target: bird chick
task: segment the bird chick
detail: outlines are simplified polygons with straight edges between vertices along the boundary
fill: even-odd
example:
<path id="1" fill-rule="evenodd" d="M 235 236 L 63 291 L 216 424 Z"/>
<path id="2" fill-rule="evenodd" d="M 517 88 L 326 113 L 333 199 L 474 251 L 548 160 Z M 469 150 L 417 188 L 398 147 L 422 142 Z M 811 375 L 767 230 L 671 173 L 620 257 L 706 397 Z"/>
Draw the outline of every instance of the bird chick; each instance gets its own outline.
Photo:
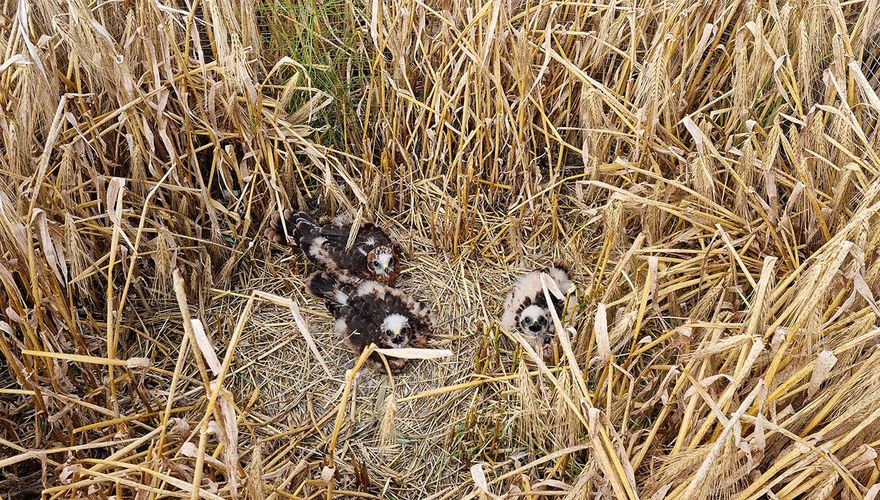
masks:
<path id="1" fill-rule="evenodd" d="M 283 214 L 274 213 L 266 232 L 266 237 L 274 242 L 300 248 L 306 257 L 324 271 L 332 275 L 348 274 L 365 280 L 374 280 L 387 285 L 393 285 L 399 277 L 401 248 L 394 238 L 372 223 L 363 224 L 359 229 L 351 247 L 347 247 L 352 224 L 338 218 L 328 224 L 319 225 L 311 216 L 304 212 L 294 213 L 290 210 L 285 210 Z"/>
<path id="2" fill-rule="evenodd" d="M 375 281 L 361 281 L 334 277 L 327 273 L 317 272 L 309 277 L 307 286 L 310 293 L 325 300 L 326 306 L 335 319 L 334 330 L 352 351 L 359 354 L 372 342 L 379 348 L 391 349 L 400 348 L 424 348 L 434 324 L 430 313 L 426 306 L 402 291 Z M 403 358 L 386 357 L 392 371 L 399 371 L 407 362 Z M 368 358 L 373 367 L 381 366 L 381 359 L 378 353 L 374 353 Z"/>
<path id="3" fill-rule="evenodd" d="M 572 287 L 568 269 L 558 262 L 549 267 L 529 272 L 520 277 L 505 297 L 501 326 L 510 331 L 518 331 L 524 334 L 538 353 L 547 358 L 552 352 L 552 345 L 555 335 L 555 328 L 550 310 L 541 283 L 541 274 L 546 272 L 564 294 Z M 551 291 L 551 304 L 559 318 L 564 318 L 577 307 L 576 297 L 572 294 L 568 299 L 568 310 L 562 311 L 567 299 L 555 297 Z"/>

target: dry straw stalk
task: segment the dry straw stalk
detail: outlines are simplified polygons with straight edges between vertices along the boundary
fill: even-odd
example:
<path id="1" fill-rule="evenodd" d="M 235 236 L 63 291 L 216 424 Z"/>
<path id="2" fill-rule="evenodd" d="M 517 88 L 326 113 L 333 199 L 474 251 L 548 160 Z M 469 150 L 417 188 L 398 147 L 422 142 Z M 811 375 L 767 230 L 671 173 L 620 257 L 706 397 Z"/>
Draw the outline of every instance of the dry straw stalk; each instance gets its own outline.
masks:
<path id="1" fill-rule="evenodd" d="M 51 498 L 595 498 L 873 498 L 880 489 L 880 362 L 877 294 L 880 290 L 880 2 L 865 0 L 636 1 L 458 0 L 87 2 L 76 0 L 3 0 L 0 19 L 0 491 Z M 402 286 L 433 308 L 440 326 L 429 351 L 406 352 L 411 368 L 391 378 L 342 348 L 322 303 L 304 294 L 303 279 L 312 269 L 300 257 L 261 238 L 270 214 L 285 207 L 379 222 L 407 247 Z M 572 317 L 553 316 L 558 343 L 547 361 L 520 334 L 499 329 L 500 301 L 518 274 L 561 258 L 572 267 L 579 308 Z"/>

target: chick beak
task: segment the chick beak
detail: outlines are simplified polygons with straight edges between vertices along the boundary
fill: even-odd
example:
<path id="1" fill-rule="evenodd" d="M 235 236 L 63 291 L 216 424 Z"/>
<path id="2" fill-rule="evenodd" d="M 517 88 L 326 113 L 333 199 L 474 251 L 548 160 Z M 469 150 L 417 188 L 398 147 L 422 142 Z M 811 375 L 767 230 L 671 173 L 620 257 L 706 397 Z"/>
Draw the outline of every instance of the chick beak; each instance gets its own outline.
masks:
<path id="1" fill-rule="evenodd" d="M 382 266 L 382 270 L 381 271 L 383 275 L 387 275 L 389 274 L 391 270 L 391 266 L 387 264 L 383 264 Z"/>

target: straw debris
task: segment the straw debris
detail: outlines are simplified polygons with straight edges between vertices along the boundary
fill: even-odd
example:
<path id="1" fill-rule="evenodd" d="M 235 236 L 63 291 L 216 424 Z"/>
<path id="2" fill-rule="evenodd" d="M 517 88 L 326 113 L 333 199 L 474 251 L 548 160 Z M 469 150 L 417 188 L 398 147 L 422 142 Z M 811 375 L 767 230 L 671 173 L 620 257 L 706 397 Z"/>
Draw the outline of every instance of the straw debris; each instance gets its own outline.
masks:
<path id="1" fill-rule="evenodd" d="M 6 0 L 0 10 L 0 481 L 0 492 L 49 498 L 519 498 L 875 498 L 880 490 L 880 307 L 880 50 L 878 2 L 854 1 L 419 1 L 103 2 Z M 429 349 L 379 353 L 410 358 L 409 369 L 393 376 L 367 367 L 339 343 L 323 303 L 304 293 L 303 280 L 312 269 L 300 256 L 261 237 L 272 212 L 287 208 L 384 225 L 406 247 L 401 286 L 433 309 L 439 326 Z M 548 362 L 521 335 L 498 328 L 502 299 L 518 276 L 558 259 L 571 264 L 577 310 L 553 319 L 558 341 Z"/>

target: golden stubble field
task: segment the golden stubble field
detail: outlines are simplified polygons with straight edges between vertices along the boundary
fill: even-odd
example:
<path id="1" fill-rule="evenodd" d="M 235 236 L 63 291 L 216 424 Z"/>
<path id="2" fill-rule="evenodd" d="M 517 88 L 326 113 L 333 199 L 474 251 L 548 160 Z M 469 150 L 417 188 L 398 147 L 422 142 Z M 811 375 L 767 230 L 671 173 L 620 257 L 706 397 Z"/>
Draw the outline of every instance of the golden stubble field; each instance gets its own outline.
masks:
<path id="1" fill-rule="evenodd" d="M 20 497 L 213 498 L 872 498 L 879 490 L 880 353 L 878 349 L 880 162 L 880 3 L 871 1 L 430 1 L 110 2 L 4 0 L 0 18 L 0 490 Z M 431 346 L 452 351 L 451 357 L 420 361 L 394 378 L 358 366 L 336 337 L 323 304 L 304 293 L 305 259 L 262 238 L 270 213 L 288 207 L 382 223 L 408 250 L 401 286 L 432 306 L 441 326 Z M 556 259 L 572 266 L 580 305 L 552 363 L 543 363 L 498 326 L 502 297 L 518 274 Z"/>

